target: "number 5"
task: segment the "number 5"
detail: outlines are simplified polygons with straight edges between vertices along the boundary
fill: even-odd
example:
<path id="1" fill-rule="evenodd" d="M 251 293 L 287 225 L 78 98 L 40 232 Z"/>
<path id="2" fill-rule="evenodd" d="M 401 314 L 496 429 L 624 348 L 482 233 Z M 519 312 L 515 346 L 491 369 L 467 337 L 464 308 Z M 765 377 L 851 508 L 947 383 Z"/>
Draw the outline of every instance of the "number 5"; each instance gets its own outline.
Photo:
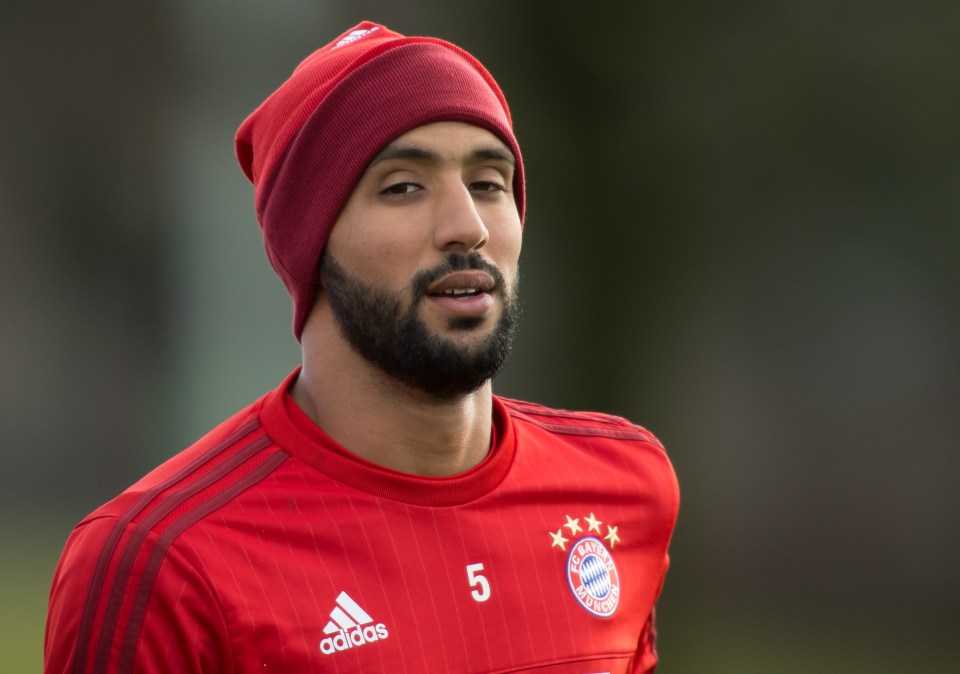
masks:
<path id="1" fill-rule="evenodd" d="M 484 568 L 482 563 L 477 563 L 466 566 L 466 570 L 470 586 L 479 589 L 474 589 L 471 593 L 474 599 L 478 602 L 483 602 L 490 598 L 490 585 L 486 577 L 476 572 L 482 571 Z"/>

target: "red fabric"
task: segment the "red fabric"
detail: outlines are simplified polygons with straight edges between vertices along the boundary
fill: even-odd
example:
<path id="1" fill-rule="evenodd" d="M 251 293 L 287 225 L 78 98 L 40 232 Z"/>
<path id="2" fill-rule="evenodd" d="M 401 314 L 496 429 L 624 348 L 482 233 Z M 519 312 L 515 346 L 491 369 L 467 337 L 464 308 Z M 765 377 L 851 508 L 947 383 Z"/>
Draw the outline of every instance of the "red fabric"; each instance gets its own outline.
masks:
<path id="1" fill-rule="evenodd" d="M 294 299 L 294 332 L 298 339 L 315 295 L 318 262 L 330 230 L 371 158 L 393 139 L 418 126 L 435 121 L 463 121 L 487 129 L 502 139 L 516 157 L 514 193 L 522 220 L 524 209 L 524 183 L 522 157 L 512 130 L 508 103 L 491 75 L 476 59 L 455 45 L 433 38 L 406 37 L 371 22 L 363 22 L 304 60 L 287 81 L 244 121 L 236 136 L 237 157 L 245 173 L 255 186 L 255 203 L 268 257 Z"/>
<path id="2" fill-rule="evenodd" d="M 571 413 L 495 398 L 496 444 L 486 461 L 464 475 L 443 479 L 420 478 L 387 470 L 359 460 L 308 423 L 285 393 L 291 379 L 85 519 L 72 534 L 54 577 L 45 648 L 45 673 L 290 672 L 650 672 L 656 664 L 651 617 L 668 562 L 667 549 L 679 505 L 675 477 L 661 445 L 646 431 L 614 417 Z M 603 540 L 603 555 L 615 563 L 619 592 L 616 610 L 606 618 L 590 613 L 575 596 L 569 570 L 574 547 Z M 334 623 L 352 617 L 359 627 L 346 630 Z"/>

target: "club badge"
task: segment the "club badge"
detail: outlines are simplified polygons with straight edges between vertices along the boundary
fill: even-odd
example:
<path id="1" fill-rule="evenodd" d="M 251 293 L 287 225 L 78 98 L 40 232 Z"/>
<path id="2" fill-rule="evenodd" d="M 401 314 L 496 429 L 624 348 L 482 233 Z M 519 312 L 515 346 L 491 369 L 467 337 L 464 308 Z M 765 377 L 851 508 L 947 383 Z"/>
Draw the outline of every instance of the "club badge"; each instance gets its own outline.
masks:
<path id="1" fill-rule="evenodd" d="M 620 577 L 611 551 L 620 540 L 616 526 L 606 525 L 606 534 L 600 539 L 602 522 L 591 513 L 583 519 L 588 528 L 584 531 L 579 518 L 566 517 L 567 522 L 555 532 L 550 531 L 552 546 L 567 552 L 566 571 L 569 587 L 574 597 L 585 610 L 599 617 L 611 617 L 617 609 L 620 596 Z M 567 544 L 573 541 L 568 550 Z"/>

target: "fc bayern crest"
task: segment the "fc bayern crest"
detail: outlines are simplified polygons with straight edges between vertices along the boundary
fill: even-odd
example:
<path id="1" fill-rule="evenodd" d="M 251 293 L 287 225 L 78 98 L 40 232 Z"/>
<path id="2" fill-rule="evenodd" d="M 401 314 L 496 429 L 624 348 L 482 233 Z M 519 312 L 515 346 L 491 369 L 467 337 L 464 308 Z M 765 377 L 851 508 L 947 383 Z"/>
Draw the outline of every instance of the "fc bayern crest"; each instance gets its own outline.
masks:
<path id="1" fill-rule="evenodd" d="M 608 617 L 614 614 L 618 606 L 620 595 L 620 578 L 612 556 L 601 540 L 593 536 L 588 536 L 577 540 L 570 550 L 567 561 L 567 576 L 571 590 L 578 601 L 589 612 L 600 617 Z"/>

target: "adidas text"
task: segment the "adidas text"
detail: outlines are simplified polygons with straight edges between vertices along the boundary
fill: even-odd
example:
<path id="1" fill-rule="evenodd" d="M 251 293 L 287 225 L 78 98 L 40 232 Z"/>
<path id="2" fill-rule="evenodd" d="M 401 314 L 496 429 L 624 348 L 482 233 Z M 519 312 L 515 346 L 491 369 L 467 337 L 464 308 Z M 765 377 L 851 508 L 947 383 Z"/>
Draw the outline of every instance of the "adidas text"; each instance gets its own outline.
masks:
<path id="1" fill-rule="evenodd" d="M 386 627 L 382 622 L 375 625 L 358 626 L 350 630 L 340 630 L 335 636 L 324 638 L 320 643 L 320 649 L 323 654 L 328 655 L 341 651 L 347 650 L 355 646 L 360 646 L 380 640 L 388 638 L 388 632 Z"/>

